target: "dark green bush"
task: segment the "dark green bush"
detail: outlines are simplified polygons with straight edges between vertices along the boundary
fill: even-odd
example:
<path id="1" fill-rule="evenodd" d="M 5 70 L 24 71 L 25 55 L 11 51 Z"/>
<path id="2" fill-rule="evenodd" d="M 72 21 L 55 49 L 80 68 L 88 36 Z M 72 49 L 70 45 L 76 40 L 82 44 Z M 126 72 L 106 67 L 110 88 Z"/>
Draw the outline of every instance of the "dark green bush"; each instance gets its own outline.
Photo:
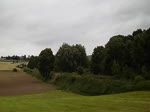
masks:
<path id="1" fill-rule="evenodd" d="M 61 89 L 67 90 L 71 90 L 74 82 L 76 79 L 76 77 L 75 76 L 67 75 L 60 75 L 62 76 L 58 76 L 56 79 L 54 83 L 57 85 L 59 85 L 57 86 Z"/>
<path id="2" fill-rule="evenodd" d="M 68 74 L 64 75 L 62 75 L 58 76 L 54 82 L 57 87 L 59 87 L 59 89 L 61 89 L 74 92 L 77 93 L 87 95 L 96 95 L 105 94 L 118 93 L 122 92 L 131 91 L 133 89 L 133 85 L 132 82 L 125 80 L 126 81 L 118 80 L 114 80 L 110 78 L 102 78 L 90 75 L 80 76 Z"/>
<path id="3" fill-rule="evenodd" d="M 107 92 L 108 93 L 118 93 L 130 91 L 133 89 L 133 83 L 131 81 L 125 80 L 112 80 L 110 81 L 108 87 L 109 85 L 109 88 Z"/>
<path id="4" fill-rule="evenodd" d="M 28 68 L 24 68 L 23 71 L 27 73 L 31 73 L 32 71 L 32 70 Z"/>
<path id="5" fill-rule="evenodd" d="M 13 71 L 14 72 L 18 72 L 18 69 L 14 68 Z"/>
<path id="6" fill-rule="evenodd" d="M 136 76 L 134 79 L 134 82 L 135 84 L 145 80 L 144 77 L 140 76 Z"/>
<path id="7" fill-rule="evenodd" d="M 144 80 L 146 81 L 141 81 L 136 84 L 134 88 L 134 90 L 150 90 L 150 80 Z"/>
<path id="8" fill-rule="evenodd" d="M 84 73 L 84 68 L 80 66 L 79 66 L 76 71 L 77 71 L 78 74 L 81 75 Z"/>

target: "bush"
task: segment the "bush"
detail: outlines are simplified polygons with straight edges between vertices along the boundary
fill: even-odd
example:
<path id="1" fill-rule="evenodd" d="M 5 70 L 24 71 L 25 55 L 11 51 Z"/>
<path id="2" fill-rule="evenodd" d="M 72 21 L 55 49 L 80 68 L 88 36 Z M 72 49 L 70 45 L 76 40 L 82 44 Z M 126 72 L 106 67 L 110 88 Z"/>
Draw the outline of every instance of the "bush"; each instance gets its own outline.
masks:
<path id="1" fill-rule="evenodd" d="M 79 83 L 80 85 L 79 89 L 81 93 L 81 94 L 90 95 L 94 95 L 107 94 L 107 91 L 109 87 L 108 85 L 110 80 L 105 79 L 101 80 L 95 78 L 83 77 L 76 83 Z"/>
<path id="2" fill-rule="evenodd" d="M 76 71 L 77 71 L 78 74 L 81 75 L 84 73 L 84 68 L 80 66 L 79 66 Z"/>
<path id="3" fill-rule="evenodd" d="M 72 89 L 72 85 L 76 79 L 76 77 L 75 76 L 67 75 L 62 75 L 58 76 L 54 82 L 54 84 L 59 85 L 57 86 L 61 89 L 68 90 Z"/>
<path id="4" fill-rule="evenodd" d="M 150 80 L 145 80 L 147 81 L 141 81 L 134 86 L 134 90 L 150 90 Z"/>
<path id="5" fill-rule="evenodd" d="M 108 93 L 118 93 L 132 91 L 133 89 L 133 83 L 131 81 L 125 80 L 111 80 L 109 83 L 109 88 L 107 92 Z"/>
<path id="6" fill-rule="evenodd" d="M 66 75 L 62 75 L 58 76 L 54 82 L 55 85 L 61 89 L 74 92 L 77 93 L 85 95 L 96 95 L 105 94 L 118 93 L 123 92 L 130 91 L 133 89 L 133 85 L 130 81 L 114 80 L 110 79 L 112 78 L 103 78 L 90 75 L 80 76 L 68 74 L 64 74 Z"/>
<path id="7" fill-rule="evenodd" d="M 29 74 L 33 73 L 32 72 L 32 70 L 28 68 L 24 68 L 23 71 Z"/>
<path id="8" fill-rule="evenodd" d="M 140 76 L 136 76 L 134 79 L 135 85 L 137 83 L 145 80 L 144 77 Z"/>
<path id="9" fill-rule="evenodd" d="M 18 69 L 14 68 L 13 71 L 14 72 L 18 72 Z"/>

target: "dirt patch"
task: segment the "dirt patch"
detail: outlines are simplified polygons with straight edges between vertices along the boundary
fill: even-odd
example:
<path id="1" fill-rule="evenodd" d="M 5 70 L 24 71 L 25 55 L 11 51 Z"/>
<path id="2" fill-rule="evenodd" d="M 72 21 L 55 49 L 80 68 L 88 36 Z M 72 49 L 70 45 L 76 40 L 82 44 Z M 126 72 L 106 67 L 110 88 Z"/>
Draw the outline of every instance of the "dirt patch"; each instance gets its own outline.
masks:
<path id="1" fill-rule="evenodd" d="M 30 76 L 23 72 L 0 72 L 0 96 L 5 96 L 18 95 L 25 94 L 36 93 L 52 90 L 54 90 L 54 87 L 48 84 L 43 83 L 42 81 L 38 80 L 35 78 Z"/>

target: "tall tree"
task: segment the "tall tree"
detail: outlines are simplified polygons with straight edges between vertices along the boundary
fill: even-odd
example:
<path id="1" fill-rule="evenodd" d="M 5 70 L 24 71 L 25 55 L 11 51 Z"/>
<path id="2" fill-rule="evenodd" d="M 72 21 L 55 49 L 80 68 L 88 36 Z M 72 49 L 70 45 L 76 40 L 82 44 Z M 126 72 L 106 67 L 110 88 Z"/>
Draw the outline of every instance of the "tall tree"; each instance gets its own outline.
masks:
<path id="1" fill-rule="evenodd" d="M 76 52 L 74 52 L 75 57 L 74 57 L 77 63 L 78 68 L 79 66 L 82 67 L 86 68 L 87 66 L 88 68 L 88 60 L 87 55 L 85 49 L 85 47 L 80 44 L 77 44 L 71 47 L 73 47 L 73 50 L 74 48 Z"/>
<path id="2" fill-rule="evenodd" d="M 125 47 L 124 46 L 124 39 L 125 37 L 121 35 L 116 35 L 118 36 L 113 36 L 106 45 L 106 47 L 105 45 L 107 53 L 106 64 L 105 68 L 106 74 L 110 75 L 112 74 L 111 70 L 112 64 L 113 66 L 113 61 L 116 60 L 119 65 L 122 66 L 123 56 L 123 52 Z"/>
<path id="3" fill-rule="evenodd" d="M 50 78 L 50 74 L 53 69 L 54 65 L 54 56 L 52 50 L 49 48 L 45 48 L 47 49 L 42 50 L 39 56 L 39 60 L 38 69 L 45 81 L 46 80 Z"/>
<path id="4" fill-rule="evenodd" d="M 92 72 L 96 74 L 103 73 L 104 71 L 104 65 L 105 67 L 104 63 L 105 59 L 104 60 L 105 56 L 105 48 L 103 46 L 99 46 L 95 48 L 91 58 L 91 68 Z"/>
<path id="5" fill-rule="evenodd" d="M 85 50 L 85 48 L 81 45 L 77 44 L 77 45 L 70 46 L 69 44 L 64 43 L 60 48 L 57 53 L 56 56 L 55 66 L 55 70 L 59 71 L 68 72 L 74 72 L 76 71 L 78 67 L 87 67 L 87 56 Z"/>
<path id="6" fill-rule="evenodd" d="M 59 48 L 59 49 L 57 53 L 56 53 L 55 68 L 56 71 L 70 72 L 74 71 L 74 69 L 76 65 L 76 63 L 73 58 L 73 51 L 70 45 L 69 45 L 65 43 Z"/>

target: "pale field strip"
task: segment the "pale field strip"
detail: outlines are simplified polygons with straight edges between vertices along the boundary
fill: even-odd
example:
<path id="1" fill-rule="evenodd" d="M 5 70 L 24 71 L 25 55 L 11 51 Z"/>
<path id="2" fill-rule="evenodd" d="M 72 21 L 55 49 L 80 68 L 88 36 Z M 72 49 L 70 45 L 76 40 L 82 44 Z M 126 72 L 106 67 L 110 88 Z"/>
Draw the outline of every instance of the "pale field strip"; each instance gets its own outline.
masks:
<path id="1" fill-rule="evenodd" d="M 12 69 L 16 68 L 16 66 L 20 64 L 25 63 L 25 62 L 14 63 L 10 62 L 0 62 L 0 70 L 14 70 Z"/>

